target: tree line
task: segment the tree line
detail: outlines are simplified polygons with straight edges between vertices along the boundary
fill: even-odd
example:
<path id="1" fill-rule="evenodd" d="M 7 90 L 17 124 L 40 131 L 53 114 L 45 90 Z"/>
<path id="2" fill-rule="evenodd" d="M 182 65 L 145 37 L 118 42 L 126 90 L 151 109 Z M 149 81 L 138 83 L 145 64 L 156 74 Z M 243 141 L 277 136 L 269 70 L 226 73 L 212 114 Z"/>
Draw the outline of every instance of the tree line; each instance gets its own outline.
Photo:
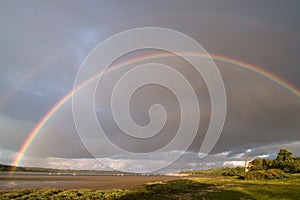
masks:
<path id="1" fill-rule="evenodd" d="M 250 171 L 255 171 L 273 169 L 279 169 L 287 173 L 300 173 L 300 157 L 294 157 L 292 156 L 292 152 L 290 152 L 286 149 L 284 148 L 279 150 L 277 157 L 273 160 L 267 159 L 255 159 L 252 161 L 251 162 L 252 166 L 250 167 Z"/>

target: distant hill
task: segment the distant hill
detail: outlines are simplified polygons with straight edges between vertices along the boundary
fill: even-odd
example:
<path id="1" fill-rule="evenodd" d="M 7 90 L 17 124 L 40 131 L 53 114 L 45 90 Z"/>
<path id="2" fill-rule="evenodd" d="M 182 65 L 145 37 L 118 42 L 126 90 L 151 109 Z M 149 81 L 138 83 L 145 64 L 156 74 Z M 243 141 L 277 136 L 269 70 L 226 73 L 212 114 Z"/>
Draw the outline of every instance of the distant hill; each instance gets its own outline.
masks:
<path id="1" fill-rule="evenodd" d="M 98 175 L 105 174 L 111 174 L 109 175 L 116 174 L 121 174 L 125 175 L 134 174 L 132 173 L 125 172 L 119 171 L 109 171 L 91 170 L 80 170 L 62 169 L 45 168 L 35 167 L 25 167 L 17 166 L 17 167 L 9 165 L 0 164 L 0 172 L 7 172 L 11 171 L 20 172 L 31 172 L 50 173 L 68 173 L 87 174 L 100 174 Z"/>

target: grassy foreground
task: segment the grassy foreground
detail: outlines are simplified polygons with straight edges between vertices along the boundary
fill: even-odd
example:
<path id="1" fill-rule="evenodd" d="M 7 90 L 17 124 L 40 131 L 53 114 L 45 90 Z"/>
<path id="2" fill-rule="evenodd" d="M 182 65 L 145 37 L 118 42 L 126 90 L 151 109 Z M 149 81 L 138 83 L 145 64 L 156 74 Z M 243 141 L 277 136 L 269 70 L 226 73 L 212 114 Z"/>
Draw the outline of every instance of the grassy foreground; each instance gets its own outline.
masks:
<path id="1" fill-rule="evenodd" d="M 46 189 L 27 189 L 8 191 L 0 191 L 0 199 L 299 199 L 300 195 L 300 175 L 298 174 L 287 179 L 258 181 L 240 180 L 233 178 L 222 177 L 202 178 L 186 178 L 164 182 L 158 182 L 146 184 L 143 187 L 132 190 L 97 190 L 83 189 L 69 190 L 45 188 Z"/>

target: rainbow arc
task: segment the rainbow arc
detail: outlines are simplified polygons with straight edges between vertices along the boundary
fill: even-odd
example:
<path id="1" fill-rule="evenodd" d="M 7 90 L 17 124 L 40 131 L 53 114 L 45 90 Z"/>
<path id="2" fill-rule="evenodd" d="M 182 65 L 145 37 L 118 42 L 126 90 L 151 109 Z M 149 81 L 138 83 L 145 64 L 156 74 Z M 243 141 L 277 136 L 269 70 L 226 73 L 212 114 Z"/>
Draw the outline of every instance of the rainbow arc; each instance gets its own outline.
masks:
<path id="1" fill-rule="evenodd" d="M 22 145 L 17 155 L 12 164 L 14 166 L 18 166 L 18 165 L 26 153 L 31 144 L 39 133 L 41 129 L 45 126 L 47 122 L 65 103 L 71 99 L 73 95 L 89 84 L 93 81 L 97 80 L 97 79 L 102 73 L 101 71 L 87 80 L 83 82 L 75 88 L 69 92 L 52 107 L 33 129 L 25 141 Z M 230 64 L 254 73 L 259 75 L 271 81 L 285 90 L 289 92 L 299 98 L 300 98 L 300 90 L 295 87 L 289 83 L 277 76 L 260 68 L 257 66 L 246 63 L 239 60 L 228 57 L 223 56 L 214 54 L 210 54 L 210 57 L 217 61 L 218 61 Z M 146 61 L 150 59 L 171 57 L 175 55 L 165 52 L 161 53 L 158 53 L 139 57 L 132 59 L 126 61 L 110 67 L 106 70 L 104 74 L 107 74 L 119 68 L 142 61 Z M 185 53 L 189 56 L 197 56 L 206 57 L 200 54 L 194 53 Z"/>

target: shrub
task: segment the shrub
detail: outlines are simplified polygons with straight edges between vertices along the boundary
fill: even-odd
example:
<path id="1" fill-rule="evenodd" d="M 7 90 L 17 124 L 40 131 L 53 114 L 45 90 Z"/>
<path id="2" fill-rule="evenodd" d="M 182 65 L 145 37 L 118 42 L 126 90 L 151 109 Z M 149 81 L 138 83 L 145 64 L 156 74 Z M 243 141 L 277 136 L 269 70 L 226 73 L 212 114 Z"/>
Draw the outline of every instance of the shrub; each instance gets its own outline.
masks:
<path id="1" fill-rule="evenodd" d="M 243 172 L 243 168 L 239 167 L 235 167 L 237 168 L 227 168 L 223 169 L 222 175 L 225 176 L 240 176 Z"/>
<path id="2" fill-rule="evenodd" d="M 269 169 L 267 170 L 251 171 L 244 174 L 244 175 L 240 177 L 243 178 L 247 180 L 256 180 L 273 179 L 277 179 L 288 178 L 289 176 L 283 171 L 279 169 Z"/>

